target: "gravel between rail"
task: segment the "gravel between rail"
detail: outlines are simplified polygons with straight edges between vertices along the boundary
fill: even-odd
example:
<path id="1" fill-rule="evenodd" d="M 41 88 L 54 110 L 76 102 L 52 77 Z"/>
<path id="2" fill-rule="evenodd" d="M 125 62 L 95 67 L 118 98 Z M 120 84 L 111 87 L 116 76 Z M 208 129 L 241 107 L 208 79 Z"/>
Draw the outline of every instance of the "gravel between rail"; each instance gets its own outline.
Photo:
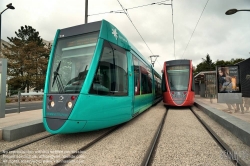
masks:
<path id="1" fill-rule="evenodd" d="M 131 121 L 123 127 L 116 131 L 111 135 L 107 137 L 90 149 L 89 149 L 82 154 L 80 158 L 76 158 L 75 161 L 69 163 L 69 165 L 74 165 L 80 162 L 83 158 L 84 162 L 80 165 L 103 166 L 112 165 L 123 166 L 136 165 L 140 165 L 150 143 L 161 120 L 166 110 L 162 103 L 159 104 L 145 112 L 134 120 Z"/>
<path id="2" fill-rule="evenodd" d="M 233 134 L 220 125 L 212 119 L 202 111 L 197 108 L 198 107 L 193 107 L 193 110 L 204 120 L 222 140 L 230 147 L 235 154 L 236 155 L 237 155 L 248 165 L 250 165 L 250 147 L 245 144 Z"/>
<path id="3" fill-rule="evenodd" d="M 64 135 L 62 134 L 55 135 L 53 136 L 37 142 L 21 148 L 11 152 L 8 154 L 0 156 L 0 164 L 1 162 L 4 166 L 7 165 L 16 165 L 20 166 L 35 165 L 41 166 L 39 165 L 54 165 L 73 152 L 77 150 L 81 147 L 87 144 L 93 140 L 109 130 L 110 129 L 103 129 L 105 130 L 100 130 L 98 131 L 85 133 L 67 134 Z"/>
<path id="4" fill-rule="evenodd" d="M 196 118 L 192 112 L 188 109 L 169 109 L 168 114 L 156 152 L 154 160 L 153 165 L 211 165 L 225 165 L 229 166 L 234 164 L 229 160 L 222 158 L 223 153 L 222 149 L 218 145 L 204 128 L 200 122 Z"/>
<path id="5" fill-rule="evenodd" d="M 49 135 L 49 133 L 47 132 L 42 132 L 31 136 L 16 140 L 17 141 L 7 142 L 9 141 L 0 140 L 0 151 L 2 151 L 13 147 L 18 145 L 26 143 L 30 141 L 32 141 L 39 138 L 43 137 L 47 135 Z"/>
<path id="6" fill-rule="evenodd" d="M 156 150 L 153 165 L 234 165 L 231 161 L 223 157 L 224 153 L 223 151 L 211 137 L 189 109 L 181 109 L 170 109 Z M 140 165 L 161 120 L 166 110 L 162 102 L 155 106 L 111 134 L 89 149 L 80 153 L 80 155 L 66 165 L 96 165 L 100 166 L 113 165 L 125 166 L 130 165 Z M 26 158 L 29 163 L 2 163 L 0 160 L 0 164 L 11 165 L 54 165 L 58 161 L 87 144 L 96 138 L 109 130 L 109 129 L 108 129 L 84 133 L 61 135 L 57 135 L 32 144 L 17 150 L 15 154 L 9 154 L 9 160 L 20 160 L 25 161 Z M 9 148 L 10 144 L 3 142 L 0 146 L 2 150 Z M 195 109 L 195 111 L 202 115 L 203 121 L 206 116 L 200 111 Z M 17 144 L 26 140 L 20 140 L 11 143 Z M 211 126 L 217 130 L 218 126 Z M 242 149 L 242 145 L 238 148 Z M 207 122 L 210 121 L 208 117 Z M 228 133 L 226 134 L 230 137 Z M 230 138 L 225 138 L 226 140 Z"/>

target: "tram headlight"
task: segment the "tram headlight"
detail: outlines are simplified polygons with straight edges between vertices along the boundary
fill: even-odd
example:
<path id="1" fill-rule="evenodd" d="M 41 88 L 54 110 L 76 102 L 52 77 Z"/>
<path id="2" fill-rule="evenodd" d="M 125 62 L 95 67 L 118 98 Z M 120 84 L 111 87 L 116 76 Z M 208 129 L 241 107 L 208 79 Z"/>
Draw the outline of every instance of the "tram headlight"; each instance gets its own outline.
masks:
<path id="1" fill-rule="evenodd" d="M 71 101 L 67 102 L 67 106 L 66 104 L 67 108 L 71 109 L 73 105 Z"/>
<path id="2" fill-rule="evenodd" d="M 54 101 L 50 101 L 48 104 L 50 108 L 55 106 L 55 102 Z"/>

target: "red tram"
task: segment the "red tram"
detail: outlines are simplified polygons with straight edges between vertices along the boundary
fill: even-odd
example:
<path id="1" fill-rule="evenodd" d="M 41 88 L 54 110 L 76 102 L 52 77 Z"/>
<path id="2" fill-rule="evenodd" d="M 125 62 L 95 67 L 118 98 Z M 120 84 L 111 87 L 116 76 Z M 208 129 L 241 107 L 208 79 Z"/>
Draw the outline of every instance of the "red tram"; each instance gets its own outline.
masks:
<path id="1" fill-rule="evenodd" d="M 164 62 L 162 79 L 162 83 L 163 99 L 164 105 L 171 106 L 189 106 L 193 105 L 194 101 L 194 97 L 195 93 L 194 91 L 193 70 L 192 61 L 190 60 L 170 60 L 172 61 L 168 61 Z"/>

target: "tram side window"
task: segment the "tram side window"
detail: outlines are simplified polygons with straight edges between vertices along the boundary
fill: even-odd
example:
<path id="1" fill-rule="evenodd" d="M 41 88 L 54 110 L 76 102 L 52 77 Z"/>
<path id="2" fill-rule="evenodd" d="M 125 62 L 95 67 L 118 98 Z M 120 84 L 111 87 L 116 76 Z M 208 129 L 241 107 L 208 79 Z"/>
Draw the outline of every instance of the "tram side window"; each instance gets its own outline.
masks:
<path id="1" fill-rule="evenodd" d="M 94 94 L 103 95 L 120 96 L 124 96 L 128 95 L 128 83 L 127 64 L 127 60 L 126 51 L 118 46 L 117 46 L 106 41 L 105 40 L 104 45 L 101 57 L 97 68 L 91 88 L 89 93 Z"/>
<path id="2" fill-rule="evenodd" d="M 140 63 L 141 73 L 141 94 L 147 94 L 152 93 L 152 74 L 149 68 L 145 67 L 147 66 L 142 63 Z"/>
<path id="3" fill-rule="evenodd" d="M 161 85 L 160 78 L 155 74 L 154 73 L 155 83 L 155 92 L 156 96 L 160 96 L 161 94 Z"/>
<path id="4" fill-rule="evenodd" d="M 157 83 L 155 73 L 154 75 L 154 85 L 155 95 L 157 92 Z"/>
<path id="5" fill-rule="evenodd" d="M 148 68 L 149 73 L 148 74 L 148 81 L 149 79 L 148 86 L 148 93 L 152 93 L 153 83 L 153 77 L 152 79 L 153 76 L 150 68 Z"/>
<path id="6" fill-rule="evenodd" d="M 134 72 L 134 94 L 136 95 L 140 95 L 140 72 L 139 67 L 140 69 L 139 64 L 139 60 L 133 55 Z"/>

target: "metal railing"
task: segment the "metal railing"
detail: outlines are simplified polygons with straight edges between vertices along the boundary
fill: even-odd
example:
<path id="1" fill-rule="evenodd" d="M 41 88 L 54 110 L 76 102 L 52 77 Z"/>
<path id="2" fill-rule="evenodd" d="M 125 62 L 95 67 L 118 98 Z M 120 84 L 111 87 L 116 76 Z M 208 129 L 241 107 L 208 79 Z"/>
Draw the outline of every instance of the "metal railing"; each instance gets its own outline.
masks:
<path id="1" fill-rule="evenodd" d="M 21 103 L 20 105 L 21 100 L 21 96 L 34 96 L 37 95 L 35 96 L 40 95 L 44 95 L 44 93 L 42 92 L 35 92 L 25 93 L 21 93 L 21 91 L 18 91 L 18 113 L 20 113 L 20 109 Z"/>

